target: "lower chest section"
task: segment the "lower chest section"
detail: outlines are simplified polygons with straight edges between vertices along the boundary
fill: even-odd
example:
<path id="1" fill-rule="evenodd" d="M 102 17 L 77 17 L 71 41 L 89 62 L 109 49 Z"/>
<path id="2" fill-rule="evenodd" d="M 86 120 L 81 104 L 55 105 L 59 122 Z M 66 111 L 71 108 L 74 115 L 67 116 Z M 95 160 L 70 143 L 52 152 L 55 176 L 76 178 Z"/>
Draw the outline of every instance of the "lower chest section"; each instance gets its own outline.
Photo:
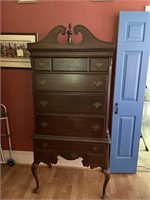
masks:
<path id="1" fill-rule="evenodd" d="M 90 166 L 91 168 L 98 167 L 108 168 L 108 163 L 109 145 L 108 141 L 103 141 L 99 142 L 86 140 L 69 138 L 61 137 L 54 137 L 56 136 L 44 138 L 43 136 L 40 138 L 35 136 L 33 140 L 34 152 L 34 156 L 35 162 L 43 162 L 49 164 L 56 164 L 58 160 L 57 156 L 61 156 L 64 158 L 69 160 L 73 160 L 78 158 L 81 157 L 82 159 L 83 166 Z"/>

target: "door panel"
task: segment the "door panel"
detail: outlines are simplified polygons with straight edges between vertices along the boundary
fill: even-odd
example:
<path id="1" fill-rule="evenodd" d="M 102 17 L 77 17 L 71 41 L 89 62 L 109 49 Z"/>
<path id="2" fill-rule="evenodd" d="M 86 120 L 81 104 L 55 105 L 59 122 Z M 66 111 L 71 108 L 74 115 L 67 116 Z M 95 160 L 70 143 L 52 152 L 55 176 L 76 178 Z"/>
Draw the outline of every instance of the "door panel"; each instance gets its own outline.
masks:
<path id="1" fill-rule="evenodd" d="M 122 156 L 131 157 L 132 155 L 132 147 L 133 135 L 134 131 L 133 131 L 135 124 L 135 118 L 133 117 L 121 116 L 119 120 L 119 132 L 118 145 L 117 143 L 118 147 L 118 156 Z M 125 147 L 128 146 L 128 148 Z"/>
<path id="2" fill-rule="evenodd" d="M 120 15 L 119 27 L 118 42 L 117 52 L 116 71 L 115 83 L 114 98 L 113 114 L 112 127 L 112 142 L 111 149 L 110 168 L 112 173 L 136 173 L 139 144 L 140 134 L 141 130 L 142 114 L 144 98 L 144 94 L 145 88 L 147 71 L 149 54 L 150 50 L 150 40 L 149 36 L 150 30 L 150 13 L 142 12 L 121 12 Z"/>
<path id="3" fill-rule="evenodd" d="M 140 74 L 141 68 L 140 70 L 141 65 L 141 61 L 142 57 L 141 56 L 141 52 L 125 52 L 125 56 L 124 60 L 125 60 L 124 64 L 124 68 L 123 75 L 124 77 L 122 89 L 122 101 L 129 100 L 136 101 L 137 99 L 138 93 L 138 89 Z M 133 75 L 134 73 L 134 77 Z"/>

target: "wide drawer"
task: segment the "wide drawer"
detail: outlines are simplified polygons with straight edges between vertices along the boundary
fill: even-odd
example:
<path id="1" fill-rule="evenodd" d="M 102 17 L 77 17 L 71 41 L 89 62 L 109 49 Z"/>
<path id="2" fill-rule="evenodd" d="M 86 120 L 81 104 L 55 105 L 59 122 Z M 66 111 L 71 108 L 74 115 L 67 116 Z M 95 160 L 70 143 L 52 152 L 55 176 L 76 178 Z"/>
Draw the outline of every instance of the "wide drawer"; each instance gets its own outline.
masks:
<path id="1" fill-rule="evenodd" d="M 64 74 L 35 74 L 35 86 L 36 90 L 49 91 L 71 91 L 90 92 L 107 92 L 108 76 L 107 74 Z"/>
<path id="2" fill-rule="evenodd" d="M 38 139 L 34 139 L 34 146 L 35 150 L 42 151 L 48 151 L 56 150 L 61 152 L 62 151 L 79 152 L 94 153 L 101 154 L 105 154 L 106 149 L 107 145 L 102 143 L 101 144 L 97 142 L 98 143 L 82 142 L 78 141 L 78 142 L 71 140 L 73 141 L 58 140 L 54 140 Z"/>
<path id="3" fill-rule="evenodd" d="M 94 96 L 86 95 L 62 95 L 56 94 L 52 95 L 44 94 L 36 94 L 35 99 L 36 97 L 36 103 L 35 101 L 36 107 L 36 111 L 38 112 L 42 112 L 61 113 L 65 113 L 84 114 L 105 114 L 106 110 L 106 96 L 104 95 L 92 95 Z"/>
<path id="4" fill-rule="evenodd" d="M 99 118 L 85 117 L 65 116 L 60 116 L 40 115 L 36 115 L 36 133 L 42 134 L 45 135 L 51 135 L 70 136 L 81 137 L 100 138 L 107 134 L 105 133 L 104 132 L 105 118 L 103 117 Z"/>

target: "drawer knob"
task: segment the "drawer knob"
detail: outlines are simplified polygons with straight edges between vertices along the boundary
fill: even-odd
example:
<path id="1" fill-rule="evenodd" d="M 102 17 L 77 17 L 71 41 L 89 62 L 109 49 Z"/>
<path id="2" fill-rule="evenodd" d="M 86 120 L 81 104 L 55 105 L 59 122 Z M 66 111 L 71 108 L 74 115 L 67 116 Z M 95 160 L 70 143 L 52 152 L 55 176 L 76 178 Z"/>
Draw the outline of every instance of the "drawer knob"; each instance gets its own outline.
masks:
<path id="1" fill-rule="evenodd" d="M 93 152 L 97 152 L 98 151 L 98 147 L 94 146 L 92 148 Z"/>
<path id="2" fill-rule="evenodd" d="M 43 80 L 39 80 L 39 84 L 42 85 L 43 85 L 47 84 L 47 80 L 41 79 Z"/>
<path id="3" fill-rule="evenodd" d="M 45 63 L 41 63 L 43 62 L 39 63 L 39 65 L 42 69 L 43 68 L 45 67 Z"/>
<path id="4" fill-rule="evenodd" d="M 95 130 L 93 131 L 98 131 L 100 129 L 100 125 L 98 124 L 94 125 L 91 127 Z"/>
<path id="5" fill-rule="evenodd" d="M 96 62 L 96 67 L 99 68 L 101 68 L 103 65 L 103 63 L 99 62 L 97 64 Z"/>
<path id="6" fill-rule="evenodd" d="M 94 84 L 96 87 L 102 87 L 100 86 L 104 83 L 103 82 L 98 80 L 99 81 L 95 81 Z"/>
<path id="7" fill-rule="evenodd" d="M 45 128 L 49 125 L 48 124 L 47 122 L 42 122 L 40 125 L 43 127 L 41 128 Z"/>
<path id="8" fill-rule="evenodd" d="M 100 108 L 102 105 L 102 103 L 100 102 L 94 102 L 93 105 L 96 109 Z"/>
<path id="9" fill-rule="evenodd" d="M 41 106 L 45 107 L 48 103 L 49 102 L 45 100 L 41 100 L 40 102 Z"/>

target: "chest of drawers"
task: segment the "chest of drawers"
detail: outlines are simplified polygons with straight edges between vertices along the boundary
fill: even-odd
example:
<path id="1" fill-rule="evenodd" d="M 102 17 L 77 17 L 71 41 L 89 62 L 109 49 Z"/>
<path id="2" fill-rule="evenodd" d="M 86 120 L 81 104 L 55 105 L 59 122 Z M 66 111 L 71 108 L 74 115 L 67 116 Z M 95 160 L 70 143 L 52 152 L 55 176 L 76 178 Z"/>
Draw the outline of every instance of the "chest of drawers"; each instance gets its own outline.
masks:
<path id="1" fill-rule="evenodd" d="M 37 174 L 38 163 L 43 162 L 49 165 L 56 164 L 58 160 L 57 156 L 61 156 L 66 159 L 73 160 L 81 157 L 83 165 L 91 168 L 100 167 L 104 173 L 105 177 L 102 195 L 104 197 L 107 184 L 110 176 L 109 169 L 109 151 L 110 143 L 109 123 L 110 113 L 109 109 L 110 103 L 111 77 L 111 73 L 114 45 L 113 43 L 105 42 L 96 39 L 90 31 L 82 25 L 76 25 L 72 32 L 71 28 L 70 24 L 68 32 L 64 26 L 58 26 L 51 31 L 44 40 L 34 43 L 28 44 L 28 49 L 30 52 L 33 76 L 33 88 L 34 100 L 35 122 L 35 131 L 33 135 L 33 141 L 34 161 L 32 165 L 32 171 L 36 181 L 35 193 L 39 190 L 39 182 Z M 82 39 L 80 43 L 76 43 L 72 42 L 72 33 L 74 37 L 80 32 L 82 35 Z M 68 42 L 58 42 L 58 34 L 62 34 L 65 40 L 68 34 Z"/>

